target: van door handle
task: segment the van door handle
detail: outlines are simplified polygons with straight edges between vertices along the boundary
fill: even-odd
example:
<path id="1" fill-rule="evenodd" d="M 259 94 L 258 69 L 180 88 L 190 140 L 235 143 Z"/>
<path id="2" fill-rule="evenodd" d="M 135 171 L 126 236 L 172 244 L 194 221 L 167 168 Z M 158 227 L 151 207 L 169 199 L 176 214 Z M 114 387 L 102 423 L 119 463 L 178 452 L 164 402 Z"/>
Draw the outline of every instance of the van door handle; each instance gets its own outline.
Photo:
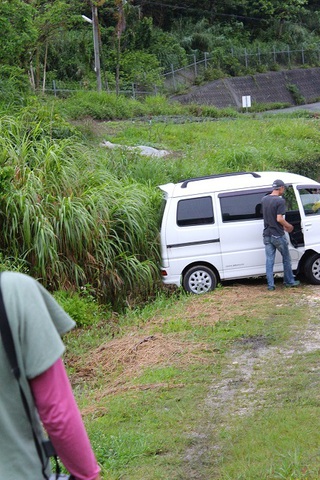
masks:
<path id="1" fill-rule="evenodd" d="M 303 230 L 307 231 L 312 228 L 312 223 L 307 223 L 304 225 L 304 229 L 303 226 L 301 230 L 303 231 Z"/>

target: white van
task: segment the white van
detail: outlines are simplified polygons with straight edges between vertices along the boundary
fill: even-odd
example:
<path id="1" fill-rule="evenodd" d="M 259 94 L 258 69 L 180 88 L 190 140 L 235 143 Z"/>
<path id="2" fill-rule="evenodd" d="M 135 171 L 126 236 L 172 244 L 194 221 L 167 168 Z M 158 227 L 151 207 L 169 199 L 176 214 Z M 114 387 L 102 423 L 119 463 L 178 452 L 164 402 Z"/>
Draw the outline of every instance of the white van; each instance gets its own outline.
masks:
<path id="1" fill-rule="evenodd" d="M 289 247 L 294 273 L 303 274 L 309 283 L 320 284 L 320 183 L 300 175 L 284 172 L 240 172 L 189 179 L 176 184 L 170 183 L 159 187 L 164 193 L 165 202 L 161 230 L 162 279 L 165 284 L 182 285 L 186 291 L 198 294 L 213 290 L 219 281 L 260 276 L 265 275 L 265 253 L 263 241 L 263 220 L 261 210 L 261 199 L 272 191 L 271 185 L 275 179 L 282 179 L 287 187 L 284 195 L 287 205 L 286 220 L 294 226 L 294 231 L 288 235 Z M 278 251 L 275 258 L 274 273 L 283 273 L 282 258 Z"/>

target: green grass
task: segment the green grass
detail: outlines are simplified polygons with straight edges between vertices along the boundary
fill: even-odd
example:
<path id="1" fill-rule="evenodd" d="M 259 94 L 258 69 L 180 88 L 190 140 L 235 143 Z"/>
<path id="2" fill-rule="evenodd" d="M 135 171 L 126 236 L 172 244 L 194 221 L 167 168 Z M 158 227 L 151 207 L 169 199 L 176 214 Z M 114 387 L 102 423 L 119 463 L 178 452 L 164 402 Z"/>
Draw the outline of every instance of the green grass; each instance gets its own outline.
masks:
<path id="1" fill-rule="evenodd" d="M 193 409 L 194 403 L 204 395 L 204 384 L 194 381 L 194 372 L 179 371 L 178 369 L 155 369 L 152 373 L 148 371 L 135 381 L 142 385 L 146 382 L 158 383 L 179 381 L 177 388 L 164 386 L 148 391 L 140 391 L 102 400 L 109 413 L 101 418 L 86 422 L 93 445 L 99 461 L 103 464 L 108 478 L 129 478 L 133 480 L 137 479 L 174 478 L 174 471 L 176 467 L 180 468 L 180 458 L 188 444 L 188 431 L 191 425 L 195 426 L 201 415 L 199 411 Z M 179 384 L 186 384 L 186 387 L 180 387 Z M 154 473 L 158 470 L 159 474 Z"/>
<path id="2" fill-rule="evenodd" d="M 298 173 L 305 173 L 308 161 L 310 176 L 316 174 L 319 157 L 319 130 L 317 121 L 303 118 L 293 118 L 288 115 L 282 118 L 272 117 L 227 119 L 200 123 L 188 122 L 180 124 L 170 121 L 159 123 L 128 122 L 100 125 L 99 138 L 123 145 L 148 145 L 173 152 L 173 159 L 161 160 L 139 159 L 132 154 L 122 157 L 117 152 L 111 153 L 110 159 L 117 158 L 113 161 L 119 174 L 125 170 L 133 177 L 141 181 L 145 172 L 144 180 L 154 185 L 189 177 L 240 170 L 260 170 L 291 169 Z"/>

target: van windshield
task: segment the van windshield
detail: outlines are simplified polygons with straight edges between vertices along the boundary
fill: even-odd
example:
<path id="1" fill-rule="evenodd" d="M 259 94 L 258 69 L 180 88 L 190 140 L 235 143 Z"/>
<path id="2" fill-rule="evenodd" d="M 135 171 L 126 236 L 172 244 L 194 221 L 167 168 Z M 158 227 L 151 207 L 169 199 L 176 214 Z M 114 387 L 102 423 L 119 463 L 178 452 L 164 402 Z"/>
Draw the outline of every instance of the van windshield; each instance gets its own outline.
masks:
<path id="1" fill-rule="evenodd" d="M 304 211 L 305 215 L 311 215 L 320 214 L 320 189 L 314 188 L 305 188 L 303 189 L 299 189 L 299 192 Z"/>

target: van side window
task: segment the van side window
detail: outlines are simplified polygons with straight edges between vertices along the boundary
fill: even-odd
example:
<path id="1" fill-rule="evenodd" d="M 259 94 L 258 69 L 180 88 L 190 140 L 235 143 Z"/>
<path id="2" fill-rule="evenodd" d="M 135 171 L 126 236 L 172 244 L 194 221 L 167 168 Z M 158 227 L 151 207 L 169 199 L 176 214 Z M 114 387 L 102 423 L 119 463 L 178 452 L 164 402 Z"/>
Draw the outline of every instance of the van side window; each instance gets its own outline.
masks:
<path id="1" fill-rule="evenodd" d="M 262 211 L 261 202 L 263 197 L 271 191 L 263 190 L 258 190 L 260 191 L 248 192 L 219 194 L 223 222 L 236 221 L 251 220 L 262 219 Z"/>
<path id="2" fill-rule="evenodd" d="M 320 191 L 317 189 L 311 188 L 307 188 L 305 189 L 299 189 L 299 191 L 300 197 L 302 202 L 305 215 L 311 215 L 320 214 Z"/>
<path id="3" fill-rule="evenodd" d="M 214 215 L 213 211 L 212 198 L 209 196 L 205 197 L 195 198 L 190 199 L 180 200 L 177 207 L 177 225 L 181 227 L 199 225 L 210 224 L 214 224 Z"/>

